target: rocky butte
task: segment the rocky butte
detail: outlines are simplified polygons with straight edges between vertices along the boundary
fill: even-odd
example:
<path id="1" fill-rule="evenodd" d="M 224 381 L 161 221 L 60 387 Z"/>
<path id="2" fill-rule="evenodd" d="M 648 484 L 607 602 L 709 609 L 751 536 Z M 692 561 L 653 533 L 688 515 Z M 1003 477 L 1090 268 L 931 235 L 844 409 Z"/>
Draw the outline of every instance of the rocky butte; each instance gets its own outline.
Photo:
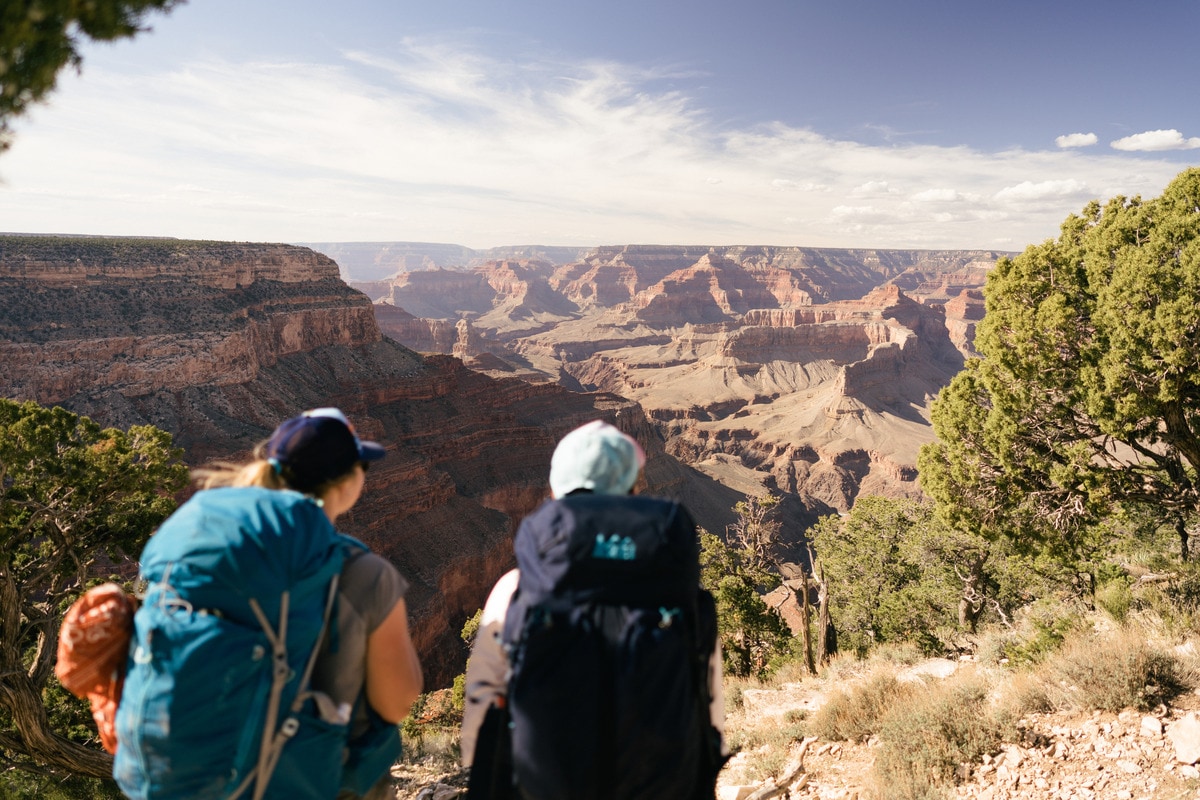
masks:
<path id="1" fill-rule="evenodd" d="M 808 248 L 627 246 L 599 248 L 561 264 L 544 257 L 483 260 L 475 257 L 456 268 L 431 251 L 420 270 L 402 270 L 389 280 L 355 283 L 376 300 L 376 316 L 384 333 L 419 350 L 453 354 L 478 371 L 622 396 L 641 405 L 673 455 L 740 491 L 776 490 L 799 499 L 811 514 L 847 510 L 860 493 L 918 496 L 915 463 L 920 445 L 932 439 L 929 404 L 973 352 L 974 326 L 983 314 L 982 288 L 992 264 L 1004 253 L 984 251 L 841 250 Z"/>
<path id="2" fill-rule="evenodd" d="M 493 580 L 512 564 L 511 535 L 520 519 L 545 496 L 549 456 L 557 439 L 572 427 L 600 416 L 636 435 L 648 452 L 646 477 L 650 490 L 682 499 L 706 527 L 722 531 L 737 495 L 667 454 L 657 430 L 636 403 L 606 391 L 578 393 L 551 382 L 536 383 L 469 370 L 453 356 L 419 354 L 381 334 L 370 299 L 345 285 L 333 260 L 303 247 L 171 240 L 0 236 L 0 392 L 7 398 L 60 405 L 109 425 L 153 424 L 171 432 L 193 465 L 215 459 L 244 457 L 281 420 L 307 408 L 337 404 L 351 416 L 364 436 L 386 444 L 390 456 L 371 470 L 366 499 L 348 516 L 345 528 L 394 561 L 412 583 L 409 599 L 415 637 L 431 686 L 445 685 L 462 668 L 466 651 L 457 634 L 465 618 L 480 606 Z"/>

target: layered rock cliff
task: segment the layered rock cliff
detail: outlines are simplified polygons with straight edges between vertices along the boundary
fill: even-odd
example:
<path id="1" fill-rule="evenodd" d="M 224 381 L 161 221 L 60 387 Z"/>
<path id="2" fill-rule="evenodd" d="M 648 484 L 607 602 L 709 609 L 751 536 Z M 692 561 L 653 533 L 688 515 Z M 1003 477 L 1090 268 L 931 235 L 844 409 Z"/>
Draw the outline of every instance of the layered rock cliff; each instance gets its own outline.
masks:
<path id="1" fill-rule="evenodd" d="M 490 261 L 510 259 L 538 259 L 558 263 L 565 263 L 580 258 L 587 252 L 588 248 L 535 245 L 504 246 L 480 250 L 452 244 L 404 242 L 329 242 L 313 243 L 305 242 L 299 244 L 329 256 L 337 262 L 345 279 L 366 282 L 387 280 L 403 272 L 451 267 L 455 268 L 470 267 Z"/>
<path id="2" fill-rule="evenodd" d="M 610 394 L 575 394 L 553 383 L 491 378 L 448 356 L 422 356 L 380 334 L 369 299 L 341 282 L 335 262 L 302 247 L 163 240 L 0 237 L 0 391 L 6 397 L 62 405 L 108 425 L 153 424 L 172 432 L 191 463 L 243 457 L 283 419 L 307 408 L 336 404 L 349 414 L 364 437 L 382 441 L 390 455 L 370 471 L 365 499 L 344 519 L 346 529 L 392 559 L 413 584 L 408 597 L 415 639 L 432 686 L 445 685 L 462 667 L 466 652 L 457 635 L 463 621 L 480 606 L 493 580 L 512 563 L 511 536 L 519 519 L 545 497 L 549 457 L 558 438 L 576 424 L 604 417 L 637 436 L 647 451 L 646 481 L 651 491 L 681 498 L 708 528 L 722 531 L 737 495 L 668 456 L 658 432 L 635 403 Z M 461 331 L 449 322 L 456 343 Z"/>
<path id="3" fill-rule="evenodd" d="M 846 510 L 860 492 L 917 495 L 916 450 L 933 436 L 927 414 L 931 400 L 973 353 L 974 326 L 983 314 L 981 287 L 999 253 L 988 251 L 829 250 L 808 248 L 627 246 L 599 248 L 572 262 L 553 266 L 543 261 L 483 263 L 466 270 L 413 274 L 398 278 L 386 300 L 396 308 L 378 306 L 382 329 L 401 341 L 457 354 L 477 368 L 608 392 L 637 401 L 657 424 L 670 452 L 730 484 L 792 492 L 812 511 Z M 419 340 L 388 319 L 396 310 L 430 309 L 456 295 L 464 281 L 472 284 L 471 309 L 459 299 L 452 316 L 460 334 L 448 348 L 423 335 Z M 490 308 L 480 293 L 491 291 Z"/>

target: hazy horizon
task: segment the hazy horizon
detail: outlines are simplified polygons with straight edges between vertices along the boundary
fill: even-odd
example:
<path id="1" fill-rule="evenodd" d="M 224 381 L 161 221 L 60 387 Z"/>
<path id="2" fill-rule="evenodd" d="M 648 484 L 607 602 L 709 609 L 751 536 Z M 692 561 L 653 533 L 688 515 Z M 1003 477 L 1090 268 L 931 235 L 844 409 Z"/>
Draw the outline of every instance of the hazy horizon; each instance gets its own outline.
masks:
<path id="1" fill-rule="evenodd" d="M 115 45 L 86 45 L 81 75 L 65 70 L 50 101 L 15 122 L 14 146 L 0 158 L 0 212 L 7 227 L 34 233 L 56 231 L 234 241 L 445 242 L 482 250 L 527 241 L 552 246 L 687 242 L 866 249 L 1021 249 L 1057 235 L 1061 222 L 1092 199 L 1157 194 L 1184 168 L 1200 163 L 1200 110 L 1179 87 L 1200 69 L 1200 3 L 1170 0 L 1143 7 L 1098 0 L 1085 9 L 1023 0 L 1000 5 L 854 0 L 835 5 L 799 0 L 758 0 L 735 7 L 713 0 L 665 0 L 650 7 L 627 0 L 589 5 L 464 0 L 450 5 L 348 0 L 335 10 L 316 2 L 203 0 L 146 19 L 153 30 Z"/>

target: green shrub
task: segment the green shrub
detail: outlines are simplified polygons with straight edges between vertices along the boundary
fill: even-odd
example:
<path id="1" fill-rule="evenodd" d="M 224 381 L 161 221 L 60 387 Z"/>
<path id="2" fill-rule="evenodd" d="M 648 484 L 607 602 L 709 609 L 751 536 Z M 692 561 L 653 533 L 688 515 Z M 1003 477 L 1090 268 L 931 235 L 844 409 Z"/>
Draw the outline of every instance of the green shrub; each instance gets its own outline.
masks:
<path id="1" fill-rule="evenodd" d="M 465 688 L 466 676 L 464 672 L 455 677 L 451 690 L 451 709 L 453 713 L 460 721 L 465 709 Z"/>
<path id="2" fill-rule="evenodd" d="M 1153 584 L 1139 591 L 1137 596 L 1143 606 L 1157 613 L 1168 626 L 1178 622 L 1174 627 L 1185 629 L 1191 627 L 1194 620 L 1200 613 L 1200 564 L 1190 562 L 1182 565 L 1177 563 L 1168 566 L 1160 571 L 1172 574 L 1176 577 L 1168 582 Z"/>
<path id="3" fill-rule="evenodd" d="M 1105 583 L 1095 592 L 1095 603 L 1119 623 L 1125 622 L 1133 605 L 1133 596 L 1128 579 L 1123 577 Z"/>
<path id="4" fill-rule="evenodd" d="M 1042 599 L 1022 609 L 1012 628 L 993 630 L 981 642 L 978 654 L 980 660 L 1001 663 L 1007 662 L 1010 666 L 1015 667 L 1039 663 L 1059 648 L 1069 634 L 1081 624 L 1081 615 L 1070 603 L 1052 599 Z"/>

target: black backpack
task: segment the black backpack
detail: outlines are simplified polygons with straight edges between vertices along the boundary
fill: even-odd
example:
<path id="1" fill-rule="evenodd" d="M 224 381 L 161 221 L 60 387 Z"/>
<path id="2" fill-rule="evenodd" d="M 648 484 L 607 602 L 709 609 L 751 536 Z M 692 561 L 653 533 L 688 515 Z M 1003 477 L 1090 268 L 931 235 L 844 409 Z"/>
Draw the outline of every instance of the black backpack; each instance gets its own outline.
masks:
<path id="1" fill-rule="evenodd" d="M 531 800 L 694 800 L 714 797 L 716 776 L 724 761 L 710 717 L 709 660 L 717 641 L 714 599 L 699 587 L 699 544 L 693 519 L 678 502 L 645 497 L 580 494 L 547 503 L 522 522 L 514 543 L 521 578 L 506 618 L 504 640 L 512 669 L 507 698 L 514 795 Z"/>

